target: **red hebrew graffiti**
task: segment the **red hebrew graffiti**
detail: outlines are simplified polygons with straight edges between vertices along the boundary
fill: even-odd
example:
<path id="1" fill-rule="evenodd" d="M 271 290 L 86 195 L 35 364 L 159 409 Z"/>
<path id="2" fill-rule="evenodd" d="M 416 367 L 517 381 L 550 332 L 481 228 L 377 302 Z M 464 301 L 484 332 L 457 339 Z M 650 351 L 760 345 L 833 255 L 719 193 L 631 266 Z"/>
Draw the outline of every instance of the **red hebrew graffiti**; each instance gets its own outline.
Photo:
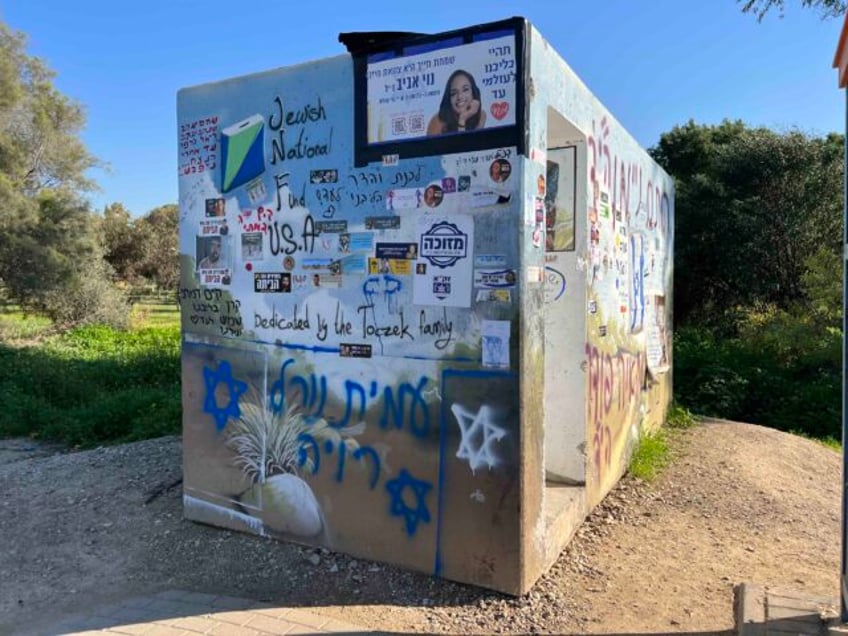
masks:
<path id="1" fill-rule="evenodd" d="M 178 175 L 183 176 L 202 173 L 208 170 L 213 170 L 217 167 L 218 147 L 218 116 L 210 116 L 180 126 Z"/>
<path id="2" fill-rule="evenodd" d="M 615 354 L 603 352 L 593 345 L 586 344 L 586 351 L 589 379 L 588 408 L 588 416 L 594 431 L 593 436 L 594 461 L 595 469 L 601 472 L 611 464 L 613 440 L 613 427 L 617 432 L 620 428 L 617 424 L 623 415 L 638 405 L 646 371 L 646 356 L 644 352 L 633 353 L 620 348 Z"/>

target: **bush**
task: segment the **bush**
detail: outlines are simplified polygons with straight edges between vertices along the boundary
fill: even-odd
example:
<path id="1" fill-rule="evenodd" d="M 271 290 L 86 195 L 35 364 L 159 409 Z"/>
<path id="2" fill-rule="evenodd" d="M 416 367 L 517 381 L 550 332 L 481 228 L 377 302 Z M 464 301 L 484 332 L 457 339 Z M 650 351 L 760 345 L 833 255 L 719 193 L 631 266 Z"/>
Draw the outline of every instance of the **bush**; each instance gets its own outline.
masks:
<path id="1" fill-rule="evenodd" d="M 131 308 L 127 297 L 110 279 L 105 262 L 95 260 L 85 272 L 78 272 L 63 286 L 47 292 L 42 298 L 42 312 L 61 327 L 97 324 L 103 324 L 120 330 L 128 327 Z"/>
<path id="2" fill-rule="evenodd" d="M 841 354 L 842 338 L 840 330 L 824 326 L 799 310 L 792 312 L 766 309 L 749 313 L 738 324 L 735 335 L 720 336 L 704 327 L 681 327 L 675 335 L 674 374 L 674 391 L 677 402 L 696 413 L 761 424 L 786 431 L 800 431 L 815 438 L 839 437 L 841 430 Z"/>
<path id="3" fill-rule="evenodd" d="M 53 338 L 38 347 L 16 348 L 0 345 L 0 398 L 6 407 L 0 411 L 0 436 L 30 436 L 60 441 L 78 447 L 137 440 L 179 432 L 181 423 L 180 364 L 180 328 L 151 328 L 126 333 L 104 326 L 88 326 Z"/>

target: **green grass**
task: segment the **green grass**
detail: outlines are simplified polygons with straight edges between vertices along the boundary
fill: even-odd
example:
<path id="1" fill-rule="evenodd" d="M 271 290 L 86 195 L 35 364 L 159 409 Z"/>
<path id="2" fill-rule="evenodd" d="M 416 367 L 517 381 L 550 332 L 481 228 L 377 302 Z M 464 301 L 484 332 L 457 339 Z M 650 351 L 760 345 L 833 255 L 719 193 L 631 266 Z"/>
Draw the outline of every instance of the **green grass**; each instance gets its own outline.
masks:
<path id="1" fill-rule="evenodd" d="M 47 318 L 26 313 L 16 310 L 7 310 L 0 313 L 0 342 L 11 342 L 21 340 L 29 340 L 37 337 L 44 333 L 48 328 L 52 326 L 52 322 Z"/>
<path id="2" fill-rule="evenodd" d="M 831 449 L 838 452 L 842 452 L 842 445 L 840 441 L 832 437 L 827 438 L 819 439 L 814 440 Z"/>
<path id="3" fill-rule="evenodd" d="M 629 471 L 631 475 L 645 481 L 652 481 L 668 464 L 670 460 L 670 451 L 666 435 L 662 430 L 655 433 L 650 433 L 641 436 L 631 457 Z"/>
<path id="4" fill-rule="evenodd" d="M 687 409 L 674 402 L 669 410 L 666 420 L 666 426 L 675 429 L 687 429 L 697 425 L 697 420 L 693 414 Z"/>
<path id="5" fill-rule="evenodd" d="M 174 303 L 163 303 L 139 302 L 134 305 L 131 316 L 131 323 L 135 326 L 158 327 L 178 327 L 180 324 L 180 313 L 179 306 Z"/>
<path id="6" fill-rule="evenodd" d="M 0 400 L 4 408 L 0 410 L 0 436 L 27 436 L 58 441 L 81 448 L 107 443 L 132 441 L 179 432 L 181 419 L 180 388 L 180 327 L 146 327 L 130 331 L 118 331 L 107 327 L 97 326 L 77 329 L 61 335 L 49 337 L 40 344 L 31 346 L 12 346 L 0 343 Z"/>

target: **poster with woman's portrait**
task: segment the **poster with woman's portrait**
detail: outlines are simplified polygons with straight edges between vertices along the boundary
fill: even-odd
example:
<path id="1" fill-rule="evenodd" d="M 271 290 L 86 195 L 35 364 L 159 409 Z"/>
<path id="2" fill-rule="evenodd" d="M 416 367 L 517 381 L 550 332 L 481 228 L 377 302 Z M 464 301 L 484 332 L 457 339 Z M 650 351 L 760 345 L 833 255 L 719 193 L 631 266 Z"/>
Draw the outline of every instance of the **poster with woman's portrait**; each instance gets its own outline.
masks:
<path id="1" fill-rule="evenodd" d="M 474 41 L 457 44 L 455 37 L 429 45 L 419 52 L 416 47 L 410 47 L 401 55 L 382 54 L 369 58 L 367 65 L 367 79 L 368 143 L 385 143 L 448 135 L 464 134 L 480 130 L 510 126 L 516 123 L 517 50 L 515 32 L 504 31 L 500 33 L 479 34 Z"/>

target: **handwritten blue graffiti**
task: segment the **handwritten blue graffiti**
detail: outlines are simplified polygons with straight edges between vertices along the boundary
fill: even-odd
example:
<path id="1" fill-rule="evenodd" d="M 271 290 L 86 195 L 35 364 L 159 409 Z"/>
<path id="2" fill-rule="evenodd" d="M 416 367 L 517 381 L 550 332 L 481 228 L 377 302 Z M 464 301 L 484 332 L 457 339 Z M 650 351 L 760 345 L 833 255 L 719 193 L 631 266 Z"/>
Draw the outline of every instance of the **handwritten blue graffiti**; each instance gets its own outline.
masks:
<path id="1" fill-rule="evenodd" d="M 326 376 L 310 373 L 308 377 L 295 374 L 288 370 L 296 361 L 290 358 L 282 363 L 278 378 L 271 384 L 270 395 L 271 410 L 275 413 L 283 412 L 289 404 L 297 404 L 306 419 L 325 418 L 333 428 L 343 428 L 362 421 L 367 410 L 375 404 L 379 404 L 379 423 L 382 429 L 393 427 L 401 429 L 408 424 L 410 432 L 419 437 L 427 437 L 431 428 L 430 411 L 424 397 L 424 390 L 430 380 L 423 375 L 415 385 L 403 381 L 397 387 L 385 386 L 381 390 L 377 382 L 372 380 L 366 387 L 357 381 L 349 379 L 344 381 L 343 413 L 340 417 L 326 413 L 328 405 L 328 389 Z"/>
<path id="2" fill-rule="evenodd" d="M 321 450 L 319 445 L 312 435 L 308 433 L 300 433 L 297 438 L 300 445 L 298 451 L 298 464 L 301 468 L 311 459 L 311 474 L 315 475 L 319 472 L 321 464 Z M 371 475 L 369 481 L 369 489 L 373 490 L 378 482 L 381 471 L 381 462 L 380 457 L 376 450 L 368 446 L 362 446 L 352 452 L 351 457 L 364 465 L 366 458 L 371 460 Z M 336 451 L 338 456 L 335 480 L 340 483 L 345 479 L 346 458 L 348 454 L 348 449 L 344 440 L 335 441 L 328 439 L 324 441 L 323 453 L 329 455 Z"/>
<path id="3" fill-rule="evenodd" d="M 431 519 L 429 511 L 426 505 L 426 496 L 432 488 L 432 484 L 415 478 L 405 469 L 402 469 L 398 477 L 386 482 L 386 489 L 390 496 L 390 515 L 395 516 L 402 516 L 405 520 L 405 528 L 408 535 L 413 536 L 416 532 L 419 523 L 429 523 Z M 411 506 L 407 504 L 403 494 L 407 489 L 411 490 L 415 500 L 415 505 Z"/>
<path id="4" fill-rule="evenodd" d="M 566 290 L 566 279 L 563 273 L 553 267 L 547 266 L 545 268 L 547 272 L 547 282 L 550 287 L 556 289 L 555 295 L 552 297 L 554 302 L 563 296 Z"/>
<path id="5" fill-rule="evenodd" d="M 238 403 L 240 397 L 247 389 L 247 384 L 233 377 L 229 361 L 221 361 L 216 371 L 204 365 L 203 372 L 206 392 L 203 411 L 210 414 L 215 419 L 216 427 L 219 432 L 224 429 L 230 417 L 237 418 L 241 415 Z M 222 408 L 218 405 L 215 394 L 219 384 L 224 384 L 227 389 L 227 403 Z"/>
<path id="6" fill-rule="evenodd" d="M 394 276 L 387 274 L 380 276 L 372 276 L 367 278 L 364 282 L 362 288 L 367 307 L 374 311 L 375 309 L 375 297 L 380 296 L 384 296 L 388 312 L 393 315 L 397 310 L 397 295 L 403 288 L 402 281 Z"/>

